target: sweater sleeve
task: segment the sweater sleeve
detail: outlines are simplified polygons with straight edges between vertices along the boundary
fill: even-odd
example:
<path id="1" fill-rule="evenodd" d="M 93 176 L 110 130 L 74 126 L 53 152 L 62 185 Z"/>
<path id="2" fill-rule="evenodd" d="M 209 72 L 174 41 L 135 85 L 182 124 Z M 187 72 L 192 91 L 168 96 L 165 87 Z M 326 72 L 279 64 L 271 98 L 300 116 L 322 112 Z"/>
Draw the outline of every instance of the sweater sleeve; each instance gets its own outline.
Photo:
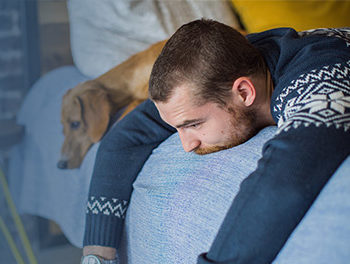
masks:
<path id="1" fill-rule="evenodd" d="M 162 121 L 154 104 L 148 99 L 112 127 L 101 141 L 97 154 L 90 186 L 87 206 L 85 231 L 83 245 L 93 245 L 106 246 L 118 248 L 122 230 L 125 215 L 132 190 L 132 185 L 138 173 L 154 148 L 173 133 L 174 129 Z"/>
<path id="2" fill-rule="evenodd" d="M 258 163 L 257 169 L 242 182 L 240 189 L 208 253 L 200 255 L 198 263 L 271 263 L 285 243 L 336 169 L 346 158 L 350 153 L 350 61 L 323 67 L 300 76 L 283 89 L 274 101 L 275 116 L 278 116 L 278 134 L 264 145 L 262 158 Z"/>

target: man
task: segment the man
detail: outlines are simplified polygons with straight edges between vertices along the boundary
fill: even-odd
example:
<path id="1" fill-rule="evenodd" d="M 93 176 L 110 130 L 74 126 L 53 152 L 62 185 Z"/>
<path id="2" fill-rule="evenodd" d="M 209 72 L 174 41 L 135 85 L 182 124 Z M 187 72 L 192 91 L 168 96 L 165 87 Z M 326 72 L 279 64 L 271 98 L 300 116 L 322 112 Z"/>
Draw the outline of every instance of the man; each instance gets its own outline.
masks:
<path id="1" fill-rule="evenodd" d="M 336 30 L 332 29 L 298 33 L 288 27 L 250 35 L 245 38 L 232 28 L 212 20 L 198 20 L 183 26 L 170 38 L 156 62 L 151 75 L 149 92 L 161 117 L 169 126 L 162 122 L 152 102 L 145 102 L 107 134 L 101 145 L 96 161 L 90 192 L 90 203 L 103 194 L 103 199 L 99 202 L 113 201 L 122 209 L 119 217 L 93 213 L 88 210 L 84 254 L 92 253 L 107 258 L 113 258 L 118 242 L 122 221 L 131 192 L 131 184 L 153 148 L 175 131 L 172 127 L 177 130 L 185 150 L 204 154 L 232 147 L 247 140 L 263 127 L 277 123 L 279 128 L 276 136 L 265 144 L 262 157 L 256 170 L 244 180 L 209 252 L 198 257 L 198 263 L 271 263 L 332 174 L 350 152 L 350 44 L 349 29 Z M 101 249 L 107 250 L 109 254 L 101 253 Z M 90 245 L 99 245 L 103 247 L 94 247 Z"/>

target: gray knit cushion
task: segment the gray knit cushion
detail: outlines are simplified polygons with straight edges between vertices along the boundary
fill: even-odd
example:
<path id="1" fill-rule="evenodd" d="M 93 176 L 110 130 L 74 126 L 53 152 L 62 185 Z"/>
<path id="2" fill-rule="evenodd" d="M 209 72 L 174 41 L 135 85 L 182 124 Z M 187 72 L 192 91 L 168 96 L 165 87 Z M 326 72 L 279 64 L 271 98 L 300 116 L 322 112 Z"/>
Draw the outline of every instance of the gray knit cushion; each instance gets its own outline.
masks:
<path id="1" fill-rule="evenodd" d="M 156 149 L 148 160 L 135 182 L 130 206 L 127 213 L 126 226 L 127 236 L 124 240 L 127 244 L 128 263 L 182 263 L 195 263 L 197 255 L 208 250 L 230 205 L 239 189 L 240 182 L 251 172 L 256 168 L 257 161 L 261 155 L 262 145 L 275 133 L 275 127 L 268 127 L 244 144 L 231 149 L 207 155 L 201 156 L 191 153 L 185 153 L 182 148 L 178 134 L 173 135 Z"/>
<path id="2" fill-rule="evenodd" d="M 275 127 L 268 127 L 244 144 L 231 149 L 204 156 L 183 152 L 178 134 L 173 135 L 155 150 L 145 165 L 135 182 L 131 201 L 126 218 L 126 226 L 122 242 L 121 257 L 121 263 L 138 264 L 171 264 L 175 263 L 188 264 L 196 263 L 196 259 L 199 254 L 208 250 L 234 197 L 238 192 L 241 181 L 253 171 L 261 154 L 263 144 L 274 135 Z M 340 264 L 347 263 L 350 258 L 350 227 L 348 223 L 350 216 L 350 155 L 338 169 L 323 190 L 311 208 L 292 234 L 273 264 L 300 264 L 319 263 L 323 264 L 334 263 Z"/>

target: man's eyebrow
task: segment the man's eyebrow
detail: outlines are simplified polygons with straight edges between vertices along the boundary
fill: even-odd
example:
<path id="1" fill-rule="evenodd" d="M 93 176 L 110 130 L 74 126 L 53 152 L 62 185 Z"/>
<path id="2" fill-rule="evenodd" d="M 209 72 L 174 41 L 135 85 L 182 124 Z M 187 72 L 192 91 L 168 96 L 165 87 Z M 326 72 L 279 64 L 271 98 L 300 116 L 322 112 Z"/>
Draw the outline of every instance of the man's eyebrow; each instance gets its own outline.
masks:
<path id="1" fill-rule="evenodd" d="M 188 126 L 192 124 L 200 123 L 203 122 L 203 119 L 192 119 L 188 120 L 185 120 L 182 124 L 174 126 L 176 127 L 174 128 L 178 128 L 176 129 Z"/>

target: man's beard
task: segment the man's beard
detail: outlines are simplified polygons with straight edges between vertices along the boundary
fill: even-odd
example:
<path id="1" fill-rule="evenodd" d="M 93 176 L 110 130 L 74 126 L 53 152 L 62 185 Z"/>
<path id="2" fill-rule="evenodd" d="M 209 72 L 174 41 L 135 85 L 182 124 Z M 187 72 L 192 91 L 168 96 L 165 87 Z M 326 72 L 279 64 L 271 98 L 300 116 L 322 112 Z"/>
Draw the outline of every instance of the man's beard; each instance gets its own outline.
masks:
<path id="1" fill-rule="evenodd" d="M 194 150 L 195 154 L 203 155 L 212 153 L 231 148 L 235 146 L 239 145 L 245 142 L 254 136 L 260 130 L 257 126 L 256 117 L 256 112 L 252 109 L 253 110 L 242 109 L 238 109 L 234 110 L 233 107 L 227 107 L 227 110 L 232 116 L 230 121 L 231 125 L 231 132 L 226 142 L 222 144 L 205 147 L 199 147 Z"/>

